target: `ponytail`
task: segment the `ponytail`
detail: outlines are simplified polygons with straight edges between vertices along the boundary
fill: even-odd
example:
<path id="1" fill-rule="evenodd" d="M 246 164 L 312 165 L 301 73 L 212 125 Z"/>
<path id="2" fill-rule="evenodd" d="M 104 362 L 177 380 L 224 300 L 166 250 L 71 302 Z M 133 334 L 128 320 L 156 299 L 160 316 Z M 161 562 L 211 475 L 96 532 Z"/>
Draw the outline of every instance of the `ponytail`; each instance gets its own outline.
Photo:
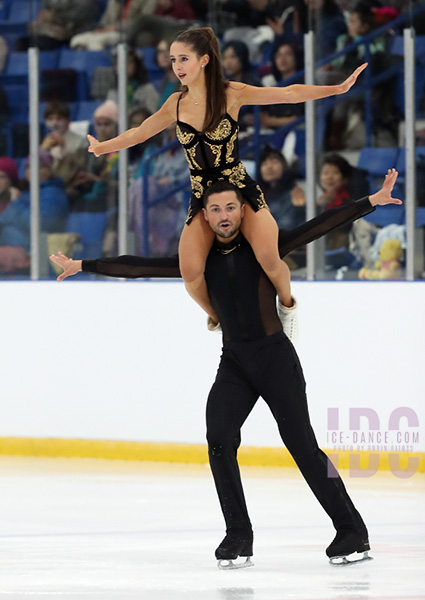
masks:
<path id="1" fill-rule="evenodd" d="M 212 28 L 208 27 L 204 27 L 185 31 L 179 34 L 174 41 L 184 43 L 190 46 L 195 53 L 200 57 L 205 55 L 209 55 L 209 61 L 205 66 L 206 96 L 206 109 L 205 120 L 203 126 L 203 132 L 207 131 L 211 131 L 217 127 L 221 119 L 227 108 L 226 101 L 226 92 L 229 82 L 224 78 L 221 61 L 219 42 Z M 182 91 L 187 92 L 187 86 L 182 86 Z"/>

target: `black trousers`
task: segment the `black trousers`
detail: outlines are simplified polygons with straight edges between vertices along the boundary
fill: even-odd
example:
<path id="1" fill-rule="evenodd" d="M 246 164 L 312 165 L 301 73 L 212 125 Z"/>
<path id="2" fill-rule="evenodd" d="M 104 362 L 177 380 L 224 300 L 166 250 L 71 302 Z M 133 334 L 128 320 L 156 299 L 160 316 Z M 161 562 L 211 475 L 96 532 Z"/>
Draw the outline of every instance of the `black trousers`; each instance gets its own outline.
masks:
<path id="1" fill-rule="evenodd" d="M 310 421 L 305 390 L 305 382 L 301 366 L 293 345 L 282 332 L 256 341 L 239 343 L 231 342 L 225 344 L 215 382 L 209 394 L 206 413 L 209 459 L 226 526 L 227 533 L 249 532 L 252 528 L 246 505 L 237 459 L 237 451 L 241 441 L 240 430 L 260 395 L 268 405 L 277 423 L 282 440 L 294 459 L 309 486 L 337 529 L 362 530 L 366 527 L 350 498 L 341 479 L 325 454 L 319 448 Z M 330 477 L 329 472 L 336 476 Z"/>

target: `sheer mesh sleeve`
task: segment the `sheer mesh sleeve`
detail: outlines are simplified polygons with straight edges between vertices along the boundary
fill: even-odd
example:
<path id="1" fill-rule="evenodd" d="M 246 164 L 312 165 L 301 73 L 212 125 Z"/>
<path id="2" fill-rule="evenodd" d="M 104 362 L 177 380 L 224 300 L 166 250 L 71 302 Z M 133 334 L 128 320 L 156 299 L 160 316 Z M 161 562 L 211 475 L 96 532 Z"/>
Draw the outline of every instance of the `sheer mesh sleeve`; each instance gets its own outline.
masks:
<path id="1" fill-rule="evenodd" d="M 111 277 L 126 278 L 181 278 L 178 256 L 159 258 L 150 258 L 127 255 L 117 257 L 88 260 L 82 260 L 82 270 L 86 272 L 99 274 Z"/>
<path id="2" fill-rule="evenodd" d="M 310 220 L 297 228 L 290 230 L 279 230 L 279 253 L 282 258 L 295 249 L 317 239 L 340 226 L 353 221 L 375 210 L 375 209 L 370 203 L 367 197 L 347 205 L 327 210 L 322 214 Z"/>

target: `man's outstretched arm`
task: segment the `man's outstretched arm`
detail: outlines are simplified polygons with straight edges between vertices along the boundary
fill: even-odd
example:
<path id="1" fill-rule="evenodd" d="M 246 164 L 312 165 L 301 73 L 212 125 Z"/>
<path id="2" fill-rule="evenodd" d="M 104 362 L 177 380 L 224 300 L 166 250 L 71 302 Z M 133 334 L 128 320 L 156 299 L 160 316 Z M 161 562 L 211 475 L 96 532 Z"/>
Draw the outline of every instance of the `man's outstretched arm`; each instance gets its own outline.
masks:
<path id="1" fill-rule="evenodd" d="M 74 260 L 59 252 L 58 255 L 51 255 L 50 260 L 61 267 L 63 271 L 56 280 L 60 281 L 81 271 L 91 273 L 120 278 L 181 278 L 178 256 L 162 258 L 149 258 L 127 255 L 111 258 L 106 258 L 79 260 Z"/>
<path id="2" fill-rule="evenodd" d="M 279 253 L 282 258 L 295 249 L 319 238 L 336 228 L 353 221 L 374 211 L 376 205 L 398 204 L 402 204 L 402 200 L 392 198 L 391 194 L 397 178 L 398 172 L 394 169 L 388 171 L 383 184 L 380 190 L 374 194 L 352 203 L 341 207 L 330 209 L 300 226 L 292 230 L 280 230 L 279 235 Z"/>

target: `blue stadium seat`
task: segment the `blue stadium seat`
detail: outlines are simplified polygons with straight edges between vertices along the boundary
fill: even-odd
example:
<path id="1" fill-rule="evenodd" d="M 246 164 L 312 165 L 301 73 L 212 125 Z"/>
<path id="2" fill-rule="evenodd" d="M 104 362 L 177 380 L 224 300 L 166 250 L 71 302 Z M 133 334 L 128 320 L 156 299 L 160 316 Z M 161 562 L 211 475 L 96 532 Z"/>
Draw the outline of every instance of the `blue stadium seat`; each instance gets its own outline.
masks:
<path id="1" fill-rule="evenodd" d="M 418 207 L 416 210 L 416 226 L 419 227 L 425 227 L 425 207 Z"/>
<path id="2" fill-rule="evenodd" d="M 113 66 L 112 57 L 108 52 L 98 51 L 74 50 L 66 47 L 60 48 L 58 66 L 59 69 L 74 69 L 78 74 L 78 100 L 87 100 L 89 97 L 90 83 L 92 79 L 94 68 L 101 66 Z"/>
<path id="3" fill-rule="evenodd" d="M 74 254 L 75 259 L 100 257 L 102 253 L 103 239 L 105 232 L 108 219 L 108 212 L 95 212 L 91 213 L 87 212 L 78 212 L 69 214 L 65 228 L 66 232 L 79 233 L 81 236 L 81 241 L 82 247 L 81 251 Z"/>
<path id="4" fill-rule="evenodd" d="M 10 0 L 0 0 L 0 21 L 3 21 L 7 20 L 10 7 Z M 2 23 L 0 27 L 1 28 Z"/>
<path id="5" fill-rule="evenodd" d="M 9 49 L 14 51 L 17 40 L 27 35 L 27 23 L 11 23 L 7 21 L 2 21 L 0 24 L 0 31 L 2 36 L 5 40 Z"/>
<path id="6" fill-rule="evenodd" d="M 34 20 L 37 16 L 40 10 L 41 4 L 41 0 L 13 0 L 10 4 L 8 15 L 8 21 L 11 23 L 28 23 Z"/>
<path id="7" fill-rule="evenodd" d="M 28 76 L 28 56 L 26 52 L 21 52 L 13 51 L 9 53 L 5 73 L 11 75 L 23 75 Z M 40 70 L 56 68 L 58 61 L 58 51 L 44 51 L 39 53 L 39 62 Z"/>
<path id="8" fill-rule="evenodd" d="M 395 56 L 404 56 L 404 39 L 403 35 L 397 35 L 392 38 L 390 49 L 390 53 Z M 420 36 L 415 36 L 415 57 L 420 60 L 425 58 L 425 36 L 424 35 Z"/>
<path id="9" fill-rule="evenodd" d="M 29 114 L 28 115 L 29 97 L 29 93 L 28 84 L 26 78 L 3 76 L 0 81 L 4 91 L 7 97 L 10 111 L 11 122 L 17 121 L 24 122 L 28 122 Z"/>
<path id="10" fill-rule="evenodd" d="M 364 217 L 366 220 L 379 226 L 384 227 L 388 225 L 393 224 L 399 225 L 404 224 L 405 220 L 405 210 L 404 205 L 389 205 L 383 207 L 377 206 L 375 211 L 369 214 Z"/>
<path id="11" fill-rule="evenodd" d="M 363 169 L 369 173 L 369 174 L 384 177 L 388 169 L 395 168 L 399 152 L 399 148 L 395 147 L 382 147 L 372 148 L 366 147 L 361 150 L 358 163 L 358 167 Z"/>
<path id="12" fill-rule="evenodd" d="M 78 121 L 86 120 L 93 124 L 93 117 L 94 111 L 103 103 L 100 101 L 82 100 L 84 101 L 77 102 L 75 106 L 75 110 L 73 114 L 73 120 Z"/>
<path id="13" fill-rule="evenodd" d="M 405 176 L 406 168 L 406 151 L 404 147 L 400 147 L 395 167 L 399 174 L 399 181 L 403 181 Z M 416 149 L 416 161 L 420 160 L 425 161 L 425 146 L 417 146 Z"/>

